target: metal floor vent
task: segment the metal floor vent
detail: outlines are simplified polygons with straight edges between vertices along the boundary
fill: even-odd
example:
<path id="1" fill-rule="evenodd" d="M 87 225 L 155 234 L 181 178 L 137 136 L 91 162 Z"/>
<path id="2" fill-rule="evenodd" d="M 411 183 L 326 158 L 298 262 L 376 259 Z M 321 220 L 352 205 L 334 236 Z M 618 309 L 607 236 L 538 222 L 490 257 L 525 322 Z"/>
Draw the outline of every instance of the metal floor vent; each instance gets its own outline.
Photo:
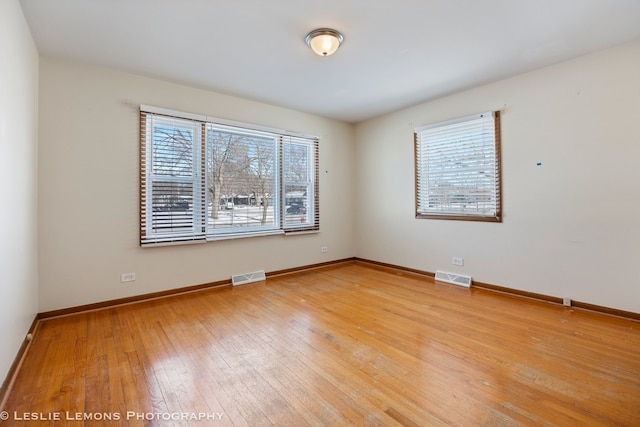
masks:
<path id="1" fill-rule="evenodd" d="M 253 272 L 234 275 L 232 277 L 232 285 L 234 286 L 246 284 L 266 280 L 266 275 L 264 270 L 263 270 Z"/>
<path id="2" fill-rule="evenodd" d="M 470 287 L 473 279 L 469 276 L 462 275 L 440 271 L 436 271 L 435 280 L 453 284 L 462 286 L 466 287 Z"/>

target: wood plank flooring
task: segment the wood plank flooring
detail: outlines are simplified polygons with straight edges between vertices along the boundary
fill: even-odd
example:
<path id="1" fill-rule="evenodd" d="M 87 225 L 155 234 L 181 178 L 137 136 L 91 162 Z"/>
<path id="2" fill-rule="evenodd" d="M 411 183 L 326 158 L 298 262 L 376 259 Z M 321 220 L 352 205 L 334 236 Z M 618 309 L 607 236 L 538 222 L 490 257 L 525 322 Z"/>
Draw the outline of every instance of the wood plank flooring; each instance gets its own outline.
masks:
<path id="1" fill-rule="evenodd" d="M 461 288 L 403 272 L 386 270 L 355 262 L 272 278 L 262 283 L 215 289 L 41 321 L 5 408 L 9 418 L 1 426 L 287 426 L 356 425 L 403 426 L 640 426 L 640 322 L 482 290 Z"/>

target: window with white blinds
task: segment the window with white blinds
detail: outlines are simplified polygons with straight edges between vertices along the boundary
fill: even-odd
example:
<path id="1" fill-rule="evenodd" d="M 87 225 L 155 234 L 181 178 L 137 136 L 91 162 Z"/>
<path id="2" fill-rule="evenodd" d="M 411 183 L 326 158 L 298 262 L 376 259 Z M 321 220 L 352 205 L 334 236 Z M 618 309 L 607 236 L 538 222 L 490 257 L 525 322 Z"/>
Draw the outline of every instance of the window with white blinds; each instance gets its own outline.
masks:
<path id="1" fill-rule="evenodd" d="M 319 143 L 317 138 L 290 134 L 266 128 L 243 126 L 217 119 L 143 106 L 140 115 L 141 164 L 140 185 L 140 233 L 142 245 L 152 245 L 197 242 L 226 238 L 319 230 L 318 154 Z"/>
<path id="2" fill-rule="evenodd" d="M 500 115 L 497 111 L 479 114 L 416 128 L 414 133 L 416 170 L 416 218 L 422 218 L 488 221 L 501 222 L 500 129 Z"/>

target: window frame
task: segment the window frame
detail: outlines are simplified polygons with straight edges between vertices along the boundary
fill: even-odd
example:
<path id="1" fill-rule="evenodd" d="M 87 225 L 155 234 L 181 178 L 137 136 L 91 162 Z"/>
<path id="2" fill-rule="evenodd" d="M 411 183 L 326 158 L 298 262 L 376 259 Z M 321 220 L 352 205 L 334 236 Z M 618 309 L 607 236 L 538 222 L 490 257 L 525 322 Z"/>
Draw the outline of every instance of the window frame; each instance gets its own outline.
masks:
<path id="1" fill-rule="evenodd" d="M 184 244 L 239 238 L 278 234 L 316 233 L 320 231 L 319 198 L 319 137 L 217 118 L 170 110 L 141 104 L 140 113 L 140 245 L 144 247 L 150 246 Z M 208 152 L 210 147 L 209 132 L 220 132 L 235 131 L 240 135 L 249 134 L 261 135 L 274 140 L 274 188 L 270 199 L 274 205 L 273 210 L 273 222 L 264 227 L 212 227 L 209 218 Z M 153 160 L 152 151 L 154 144 L 153 120 L 177 123 L 195 129 L 193 137 L 193 168 L 192 231 L 184 231 L 160 233 L 154 227 L 154 222 L 160 214 L 153 209 L 153 184 L 158 178 L 153 175 Z M 283 155 L 284 151 L 283 146 L 287 140 L 295 140 L 297 144 L 306 145 L 309 154 L 307 158 L 308 178 L 305 184 L 309 190 L 307 207 L 300 223 L 288 223 L 285 202 L 285 191 Z M 187 179 L 168 177 L 168 181 L 178 181 Z"/>
<path id="2" fill-rule="evenodd" d="M 205 184 L 208 190 L 210 187 L 208 180 L 210 173 L 207 166 L 214 161 L 210 162 L 209 153 L 216 150 L 210 150 L 208 132 L 215 133 L 238 136 L 241 138 L 258 138 L 264 140 L 270 140 L 273 144 L 270 148 L 274 157 L 274 170 L 271 178 L 274 186 L 275 197 L 277 198 L 280 192 L 278 183 L 279 167 L 278 155 L 279 151 L 279 142 L 280 138 L 277 134 L 264 132 L 260 132 L 244 127 L 224 125 L 218 123 L 208 122 L 205 127 L 207 133 L 206 140 L 207 163 Z M 275 205 L 273 211 L 273 220 L 267 224 L 258 224 L 245 226 L 241 228 L 231 226 L 209 227 L 209 212 L 207 208 L 207 221 L 206 234 L 208 240 L 220 240 L 230 238 L 272 234 L 281 232 L 279 225 L 280 219 L 280 212 Z M 219 194 L 218 197 L 225 196 L 225 201 L 230 194 Z M 248 149 L 248 145 L 243 141 L 243 148 Z M 236 194 L 232 196 L 242 196 Z M 225 191 L 222 187 L 220 190 Z M 246 194 L 243 196 L 250 196 Z M 235 204 L 233 208 L 235 211 Z"/>
<path id="3" fill-rule="evenodd" d="M 415 188 L 415 218 L 420 219 L 433 219 L 490 222 L 502 222 L 502 186 L 501 151 L 500 111 L 491 111 L 484 113 L 477 114 L 422 126 L 414 129 Z M 492 194 L 494 211 L 489 214 L 485 214 L 477 212 L 470 212 L 462 214 L 456 210 L 443 211 L 430 210 L 421 206 L 421 200 L 426 199 L 420 191 L 428 191 L 427 178 L 423 175 L 421 160 L 423 156 L 421 144 L 428 144 L 421 137 L 423 131 L 435 129 L 445 129 L 449 126 L 476 120 L 490 114 L 493 118 L 493 156 L 492 163 L 494 174 L 492 179 L 495 190 Z"/>
<path id="4" fill-rule="evenodd" d="M 312 146 L 304 142 L 304 138 L 291 135 L 281 137 L 280 152 L 279 158 L 280 162 L 280 168 L 281 212 L 280 219 L 282 228 L 286 233 L 291 231 L 298 232 L 307 231 L 312 232 L 320 229 L 319 193 L 318 189 L 319 177 L 319 144 L 317 143 Z M 285 179 L 284 167 L 285 155 L 285 144 L 298 145 L 305 145 L 307 148 L 307 165 L 306 180 L 289 180 Z M 306 186 L 307 209 L 304 213 L 308 218 L 311 214 L 312 221 L 306 220 L 303 225 L 295 225 L 287 222 L 287 205 L 286 201 L 287 195 L 287 186 Z"/>

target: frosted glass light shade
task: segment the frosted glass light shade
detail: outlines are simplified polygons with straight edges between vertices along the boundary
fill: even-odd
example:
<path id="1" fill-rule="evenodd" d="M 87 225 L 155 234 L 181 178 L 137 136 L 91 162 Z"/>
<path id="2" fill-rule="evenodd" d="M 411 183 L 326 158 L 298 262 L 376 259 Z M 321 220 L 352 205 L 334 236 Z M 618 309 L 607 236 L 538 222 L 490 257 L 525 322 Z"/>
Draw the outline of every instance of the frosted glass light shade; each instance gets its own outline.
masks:
<path id="1" fill-rule="evenodd" d="M 322 28 L 311 31 L 306 37 L 306 43 L 315 53 L 321 56 L 327 56 L 333 54 L 338 48 L 344 39 L 340 33 L 334 30 L 326 28 Z"/>

